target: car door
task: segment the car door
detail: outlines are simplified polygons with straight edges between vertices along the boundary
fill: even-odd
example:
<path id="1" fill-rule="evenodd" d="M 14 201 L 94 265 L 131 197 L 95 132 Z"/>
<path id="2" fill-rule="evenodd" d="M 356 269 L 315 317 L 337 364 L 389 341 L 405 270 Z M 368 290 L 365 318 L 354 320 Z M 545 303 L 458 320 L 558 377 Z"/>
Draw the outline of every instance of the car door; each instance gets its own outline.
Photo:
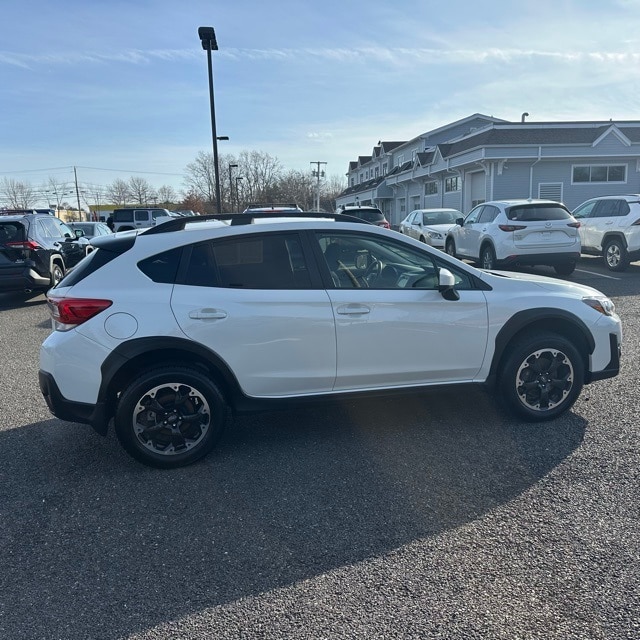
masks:
<path id="1" fill-rule="evenodd" d="M 66 268 L 74 267 L 86 254 L 85 246 L 79 242 L 73 230 L 59 219 L 53 218 L 54 221 L 58 228 L 61 235 L 61 239 L 58 248 L 63 256 Z"/>
<path id="2" fill-rule="evenodd" d="M 598 200 L 592 200 L 584 203 L 575 209 L 572 214 L 580 223 L 579 232 L 582 247 L 594 249 L 598 244 L 596 230 L 597 226 L 594 224 L 595 218 L 595 209 L 599 202 Z"/>
<path id="3" fill-rule="evenodd" d="M 455 229 L 456 254 L 471 258 L 479 258 L 479 249 L 482 224 L 479 219 L 485 206 L 481 204 L 472 210 L 465 218 L 462 226 Z"/>
<path id="4" fill-rule="evenodd" d="M 481 367 L 485 354 L 488 330 L 487 303 L 483 292 L 474 288 L 468 275 L 461 269 L 452 267 L 458 280 L 459 300 L 447 301 L 438 290 L 438 267 L 449 262 L 441 262 L 427 249 L 421 250 L 401 240 L 390 239 L 364 232 L 321 231 L 315 233 L 317 251 L 322 255 L 328 273 L 336 273 L 336 268 L 348 272 L 348 278 L 331 278 L 333 285 L 328 288 L 336 326 L 337 370 L 335 391 L 419 385 L 440 382 L 455 382 L 472 380 Z"/>
<path id="5" fill-rule="evenodd" d="M 415 211 L 412 215 L 410 222 L 410 230 L 409 235 L 413 238 L 419 240 L 422 234 L 422 211 Z"/>
<path id="6" fill-rule="evenodd" d="M 258 397 L 278 397 L 329 392 L 333 388 L 336 372 L 336 342 L 334 316 L 328 295 L 321 284 L 313 258 L 309 259 L 309 249 L 304 250 L 301 237 L 297 233 L 283 232 L 244 235 L 198 243 L 185 249 L 184 268 L 175 285 L 171 300 L 172 310 L 181 329 L 192 340 L 207 347 L 230 366 L 245 394 Z"/>
<path id="7" fill-rule="evenodd" d="M 630 211 L 628 203 L 623 199 L 617 199 L 607 198 L 599 201 L 598 205 L 594 210 L 592 220 L 593 237 L 592 241 L 598 243 L 594 245 L 597 249 L 601 249 L 604 237 L 610 232 L 619 228 L 624 221 L 626 216 Z"/>

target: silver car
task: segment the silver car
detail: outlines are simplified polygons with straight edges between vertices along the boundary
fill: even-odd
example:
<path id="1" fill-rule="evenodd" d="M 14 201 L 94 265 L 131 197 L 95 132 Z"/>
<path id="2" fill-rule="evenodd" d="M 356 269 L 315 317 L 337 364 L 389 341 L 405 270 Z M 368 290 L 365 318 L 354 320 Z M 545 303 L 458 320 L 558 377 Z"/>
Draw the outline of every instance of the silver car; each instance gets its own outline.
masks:
<path id="1" fill-rule="evenodd" d="M 433 208 L 431 209 L 420 209 L 412 211 L 400 224 L 399 231 L 404 234 L 414 238 L 431 246 L 444 250 L 446 237 L 449 230 L 456 225 L 456 220 L 465 216 L 459 211 L 454 209 L 442 208 Z"/>

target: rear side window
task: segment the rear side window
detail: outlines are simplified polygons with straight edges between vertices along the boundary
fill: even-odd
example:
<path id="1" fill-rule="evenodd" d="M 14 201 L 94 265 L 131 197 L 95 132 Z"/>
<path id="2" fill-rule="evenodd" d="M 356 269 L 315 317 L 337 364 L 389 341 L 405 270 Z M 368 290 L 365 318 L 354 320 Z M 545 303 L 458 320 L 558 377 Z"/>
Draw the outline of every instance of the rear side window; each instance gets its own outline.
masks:
<path id="1" fill-rule="evenodd" d="M 311 280 L 300 241 L 296 234 L 261 234 L 260 236 L 242 237 L 196 244 L 192 248 L 185 272 L 183 283 L 188 285 L 233 288 L 256 289 L 298 289 L 311 287 Z"/>
<path id="2" fill-rule="evenodd" d="M 136 210 L 135 213 L 135 220 L 138 221 L 148 221 L 149 217 L 149 212 L 146 210 Z"/>
<path id="3" fill-rule="evenodd" d="M 594 217 L 598 218 L 609 217 L 619 217 L 626 216 L 630 210 L 629 206 L 626 200 L 600 200 L 598 203 L 594 211 Z"/>
<path id="4" fill-rule="evenodd" d="M 179 247 L 161 253 L 141 261 L 138 264 L 138 268 L 148 277 L 155 282 L 173 284 L 175 281 L 183 249 Z"/>
<path id="5" fill-rule="evenodd" d="M 133 210 L 117 210 L 113 212 L 113 218 L 114 222 L 133 222 Z"/>
<path id="6" fill-rule="evenodd" d="M 544 204 L 545 205 L 530 205 L 516 206 L 512 207 L 507 210 L 507 216 L 509 220 L 526 221 L 539 221 L 560 220 L 572 218 L 570 212 L 565 208 L 561 206 Z"/>

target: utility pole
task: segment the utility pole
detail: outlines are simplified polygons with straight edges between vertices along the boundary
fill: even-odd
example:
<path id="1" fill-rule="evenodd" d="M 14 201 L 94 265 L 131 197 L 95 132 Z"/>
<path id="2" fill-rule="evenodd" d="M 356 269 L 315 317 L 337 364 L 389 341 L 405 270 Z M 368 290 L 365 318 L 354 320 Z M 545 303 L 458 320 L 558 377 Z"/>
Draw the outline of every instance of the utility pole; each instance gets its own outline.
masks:
<path id="1" fill-rule="evenodd" d="M 82 221 L 83 218 L 82 213 L 80 202 L 79 190 L 78 186 L 77 173 L 75 165 L 74 167 L 75 185 L 76 195 L 77 197 L 78 215 L 79 220 Z"/>
<path id="2" fill-rule="evenodd" d="M 318 211 L 320 210 L 320 179 L 325 177 L 325 172 L 323 169 L 321 172 L 321 165 L 326 165 L 328 162 L 317 161 L 313 161 L 309 163 L 312 165 L 316 165 L 316 169 L 312 171 L 312 176 L 317 178 L 316 193 L 316 201 L 315 210 Z"/>

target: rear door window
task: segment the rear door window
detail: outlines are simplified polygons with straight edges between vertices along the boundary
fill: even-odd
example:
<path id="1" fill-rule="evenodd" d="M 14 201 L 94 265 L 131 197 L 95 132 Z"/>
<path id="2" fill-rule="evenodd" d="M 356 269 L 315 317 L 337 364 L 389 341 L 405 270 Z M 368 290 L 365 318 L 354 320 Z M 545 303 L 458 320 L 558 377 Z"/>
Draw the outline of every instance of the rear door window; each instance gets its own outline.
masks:
<path id="1" fill-rule="evenodd" d="M 119 210 L 113 212 L 113 218 L 114 222 L 133 222 L 133 210 Z"/>
<path id="2" fill-rule="evenodd" d="M 148 221 L 149 217 L 149 212 L 146 210 L 136 210 L 134 213 L 136 223 L 137 222 L 144 221 Z"/>

